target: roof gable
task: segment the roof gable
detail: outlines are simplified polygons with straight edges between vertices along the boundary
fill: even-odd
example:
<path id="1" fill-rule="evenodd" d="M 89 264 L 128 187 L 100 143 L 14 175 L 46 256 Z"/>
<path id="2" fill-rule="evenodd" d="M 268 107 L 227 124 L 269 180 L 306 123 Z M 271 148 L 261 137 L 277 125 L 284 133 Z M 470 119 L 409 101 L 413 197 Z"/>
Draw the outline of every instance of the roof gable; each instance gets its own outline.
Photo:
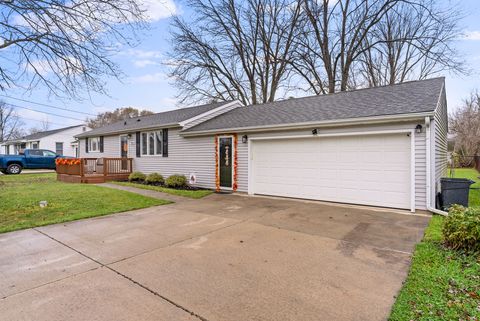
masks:
<path id="1" fill-rule="evenodd" d="M 24 141 L 23 140 L 27 141 L 38 140 L 42 138 L 62 132 L 73 128 L 85 126 L 85 125 L 81 124 L 83 125 L 75 125 L 67 127 L 51 130 L 39 132 L 21 137 L 21 138 L 8 141 L 3 142 L 5 143 L 10 142 Z"/>
<path id="2" fill-rule="evenodd" d="M 229 103 L 231 102 L 220 102 L 215 103 L 167 111 L 150 115 L 131 118 L 120 121 L 77 135 L 77 137 L 85 137 L 112 134 L 158 127 L 178 126 L 183 122 Z"/>

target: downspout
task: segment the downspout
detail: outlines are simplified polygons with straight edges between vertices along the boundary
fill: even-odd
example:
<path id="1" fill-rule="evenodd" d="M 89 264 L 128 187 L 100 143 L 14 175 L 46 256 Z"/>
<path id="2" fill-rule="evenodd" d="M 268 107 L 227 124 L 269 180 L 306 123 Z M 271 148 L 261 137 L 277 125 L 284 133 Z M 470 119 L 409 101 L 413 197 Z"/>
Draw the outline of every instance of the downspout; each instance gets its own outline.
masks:
<path id="1" fill-rule="evenodd" d="M 425 117 L 426 133 L 426 190 L 427 210 L 435 214 L 443 215 L 444 216 L 448 216 L 447 212 L 437 209 L 431 206 L 431 179 L 432 175 L 431 170 L 431 128 L 431 124 L 430 117 Z"/>

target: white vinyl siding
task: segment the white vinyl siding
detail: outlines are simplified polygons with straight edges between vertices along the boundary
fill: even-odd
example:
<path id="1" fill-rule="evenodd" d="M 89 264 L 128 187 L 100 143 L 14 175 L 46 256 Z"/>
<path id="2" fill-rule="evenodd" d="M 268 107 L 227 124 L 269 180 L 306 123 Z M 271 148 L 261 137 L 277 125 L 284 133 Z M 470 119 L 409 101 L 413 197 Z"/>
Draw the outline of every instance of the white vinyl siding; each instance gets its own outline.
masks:
<path id="1" fill-rule="evenodd" d="M 34 140 L 30 142 L 25 142 L 25 148 L 29 148 L 31 147 L 30 143 L 34 142 L 38 142 L 38 148 L 43 149 L 50 150 L 54 152 L 56 151 L 56 143 L 63 142 L 63 156 L 76 157 L 76 145 L 74 142 L 76 141 L 75 136 L 80 134 L 84 132 L 84 128 L 88 130 L 84 125 L 66 129 L 52 134 L 47 136 L 42 137 L 37 140 Z M 9 148 L 10 154 L 14 153 L 18 153 L 18 151 L 13 144 Z M 0 149 L 0 153 L 6 148 L 4 147 Z"/>

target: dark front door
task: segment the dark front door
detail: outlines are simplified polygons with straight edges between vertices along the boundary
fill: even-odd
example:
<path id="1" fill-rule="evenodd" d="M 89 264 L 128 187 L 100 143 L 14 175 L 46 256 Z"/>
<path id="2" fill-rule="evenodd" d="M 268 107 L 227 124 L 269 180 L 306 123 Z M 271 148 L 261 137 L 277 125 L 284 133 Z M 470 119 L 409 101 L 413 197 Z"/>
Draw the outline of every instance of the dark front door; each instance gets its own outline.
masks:
<path id="1" fill-rule="evenodd" d="M 220 185 L 221 187 L 232 188 L 232 165 L 233 161 L 232 156 L 232 137 L 220 137 L 219 140 L 219 163 Z"/>
<path id="2" fill-rule="evenodd" d="M 121 136 L 121 143 L 120 141 L 121 147 L 121 158 L 123 158 L 121 168 L 122 166 L 122 170 L 127 170 L 128 168 L 128 160 L 126 159 L 128 156 L 128 136 Z"/>

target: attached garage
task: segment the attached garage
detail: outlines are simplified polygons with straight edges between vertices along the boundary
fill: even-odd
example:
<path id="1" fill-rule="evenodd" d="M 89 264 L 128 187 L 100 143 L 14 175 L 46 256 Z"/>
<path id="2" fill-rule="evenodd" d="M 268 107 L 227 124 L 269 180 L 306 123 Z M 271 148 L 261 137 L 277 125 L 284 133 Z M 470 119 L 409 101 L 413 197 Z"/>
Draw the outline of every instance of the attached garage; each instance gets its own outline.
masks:
<path id="1" fill-rule="evenodd" d="M 414 179 L 412 165 L 412 132 L 373 134 L 323 135 L 294 138 L 252 139 L 250 149 L 250 193 L 347 203 L 410 209 L 414 206 L 412 200 Z"/>
<path id="2" fill-rule="evenodd" d="M 448 117 L 444 78 L 431 79 L 325 95 L 289 99 L 237 108 L 180 132 L 183 137 L 206 137 L 215 144 L 212 154 L 213 171 L 216 189 L 243 192 L 253 195 L 266 195 L 405 209 L 435 211 L 436 196 L 440 189 L 439 179 L 446 175 Z M 222 137 L 227 137 L 228 149 L 222 149 Z"/>

